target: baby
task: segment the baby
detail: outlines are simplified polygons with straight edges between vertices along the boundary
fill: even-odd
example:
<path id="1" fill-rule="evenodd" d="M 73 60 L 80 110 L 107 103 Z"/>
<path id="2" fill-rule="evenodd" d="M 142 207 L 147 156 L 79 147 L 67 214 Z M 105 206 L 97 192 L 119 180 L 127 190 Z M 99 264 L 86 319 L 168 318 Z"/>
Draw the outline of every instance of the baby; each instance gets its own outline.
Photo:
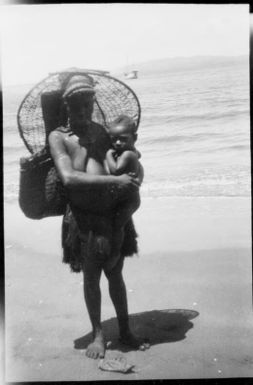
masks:
<path id="1" fill-rule="evenodd" d="M 130 174 L 133 176 L 137 176 L 141 166 L 139 162 L 140 154 L 135 147 L 135 143 L 137 139 L 136 125 L 133 119 L 125 115 L 121 115 L 108 127 L 108 132 L 110 136 L 111 142 L 113 148 L 107 151 L 105 165 L 107 172 L 113 175 Z M 125 199 L 117 207 L 114 219 L 113 231 L 112 252 L 111 260 L 114 265 L 120 257 L 120 252 L 124 237 L 124 227 L 130 219 L 132 215 L 140 206 L 140 200 L 139 191 L 133 191 L 127 195 Z"/>

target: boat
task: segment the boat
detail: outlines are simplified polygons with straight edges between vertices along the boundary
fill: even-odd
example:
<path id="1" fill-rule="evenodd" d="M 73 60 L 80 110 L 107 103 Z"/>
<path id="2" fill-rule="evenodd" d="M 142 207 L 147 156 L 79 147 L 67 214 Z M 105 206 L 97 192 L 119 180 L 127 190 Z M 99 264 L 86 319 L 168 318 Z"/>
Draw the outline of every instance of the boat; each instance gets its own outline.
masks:
<path id="1" fill-rule="evenodd" d="M 134 70 L 124 73 L 125 78 L 128 79 L 137 79 L 138 77 L 138 70 Z"/>

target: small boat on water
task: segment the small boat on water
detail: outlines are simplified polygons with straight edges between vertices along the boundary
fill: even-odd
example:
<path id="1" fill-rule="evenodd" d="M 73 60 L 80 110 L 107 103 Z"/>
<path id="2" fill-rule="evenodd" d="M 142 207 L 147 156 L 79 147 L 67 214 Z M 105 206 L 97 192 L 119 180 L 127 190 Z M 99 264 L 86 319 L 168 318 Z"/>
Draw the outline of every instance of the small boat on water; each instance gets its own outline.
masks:
<path id="1" fill-rule="evenodd" d="M 125 78 L 128 79 L 137 79 L 138 77 L 138 72 L 137 70 L 134 70 L 124 73 Z"/>

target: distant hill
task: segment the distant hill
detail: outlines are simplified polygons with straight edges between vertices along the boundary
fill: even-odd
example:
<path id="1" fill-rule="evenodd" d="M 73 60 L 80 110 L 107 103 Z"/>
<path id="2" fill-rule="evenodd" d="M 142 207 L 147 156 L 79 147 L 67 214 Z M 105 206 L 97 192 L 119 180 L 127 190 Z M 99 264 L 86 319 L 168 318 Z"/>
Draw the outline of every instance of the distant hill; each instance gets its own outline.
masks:
<path id="1" fill-rule="evenodd" d="M 167 58 L 138 63 L 134 63 L 134 68 L 144 75 L 152 74 L 160 72 L 168 72 L 192 70 L 196 70 L 200 69 L 204 67 L 206 68 L 218 66 L 221 67 L 221 66 L 240 65 L 244 64 L 247 65 L 249 64 L 249 58 L 246 54 L 242 56 L 233 56 L 229 57 L 223 56 L 203 56 L 183 57 Z M 112 71 L 112 75 L 118 75 L 123 74 L 126 70 L 126 68 L 118 68 Z"/>

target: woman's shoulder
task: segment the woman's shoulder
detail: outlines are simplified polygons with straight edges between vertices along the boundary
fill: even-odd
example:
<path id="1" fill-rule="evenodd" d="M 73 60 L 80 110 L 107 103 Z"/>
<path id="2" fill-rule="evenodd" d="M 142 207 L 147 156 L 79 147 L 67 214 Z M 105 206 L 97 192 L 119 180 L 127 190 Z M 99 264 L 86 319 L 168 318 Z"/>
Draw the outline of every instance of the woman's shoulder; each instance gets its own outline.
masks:
<path id="1" fill-rule="evenodd" d="M 109 147 L 110 145 L 110 138 L 108 133 L 105 127 L 100 124 L 96 123 L 94 123 L 94 125 L 92 121 L 92 131 L 94 140 L 97 144 L 97 145 L 102 144 Z"/>
<path id="2" fill-rule="evenodd" d="M 65 127 L 62 126 L 57 128 L 50 132 L 48 139 L 49 146 L 51 149 L 56 148 L 61 148 L 61 149 L 65 148 L 65 149 L 70 147 L 68 146 L 70 146 L 76 145 L 77 139 L 77 138 L 74 134 L 69 128 Z"/>
<path id="3" fill-rule="evenodd" d="M 110 137 L 109 136 L 105 127 L 102 125 L 98 123 L 92 121 L 92 131 L 98 136 L 103 135 L 101 136 L 106 136 Z"/>
<path id="4" fill-rule="evenodd" d="M 60 126 L 56 128 L 50 132 L 49 136 L 61 136 L 63 134 L 68 134 L 68 136 L 71 132 L 70 128 L 68 127 Z"/>

